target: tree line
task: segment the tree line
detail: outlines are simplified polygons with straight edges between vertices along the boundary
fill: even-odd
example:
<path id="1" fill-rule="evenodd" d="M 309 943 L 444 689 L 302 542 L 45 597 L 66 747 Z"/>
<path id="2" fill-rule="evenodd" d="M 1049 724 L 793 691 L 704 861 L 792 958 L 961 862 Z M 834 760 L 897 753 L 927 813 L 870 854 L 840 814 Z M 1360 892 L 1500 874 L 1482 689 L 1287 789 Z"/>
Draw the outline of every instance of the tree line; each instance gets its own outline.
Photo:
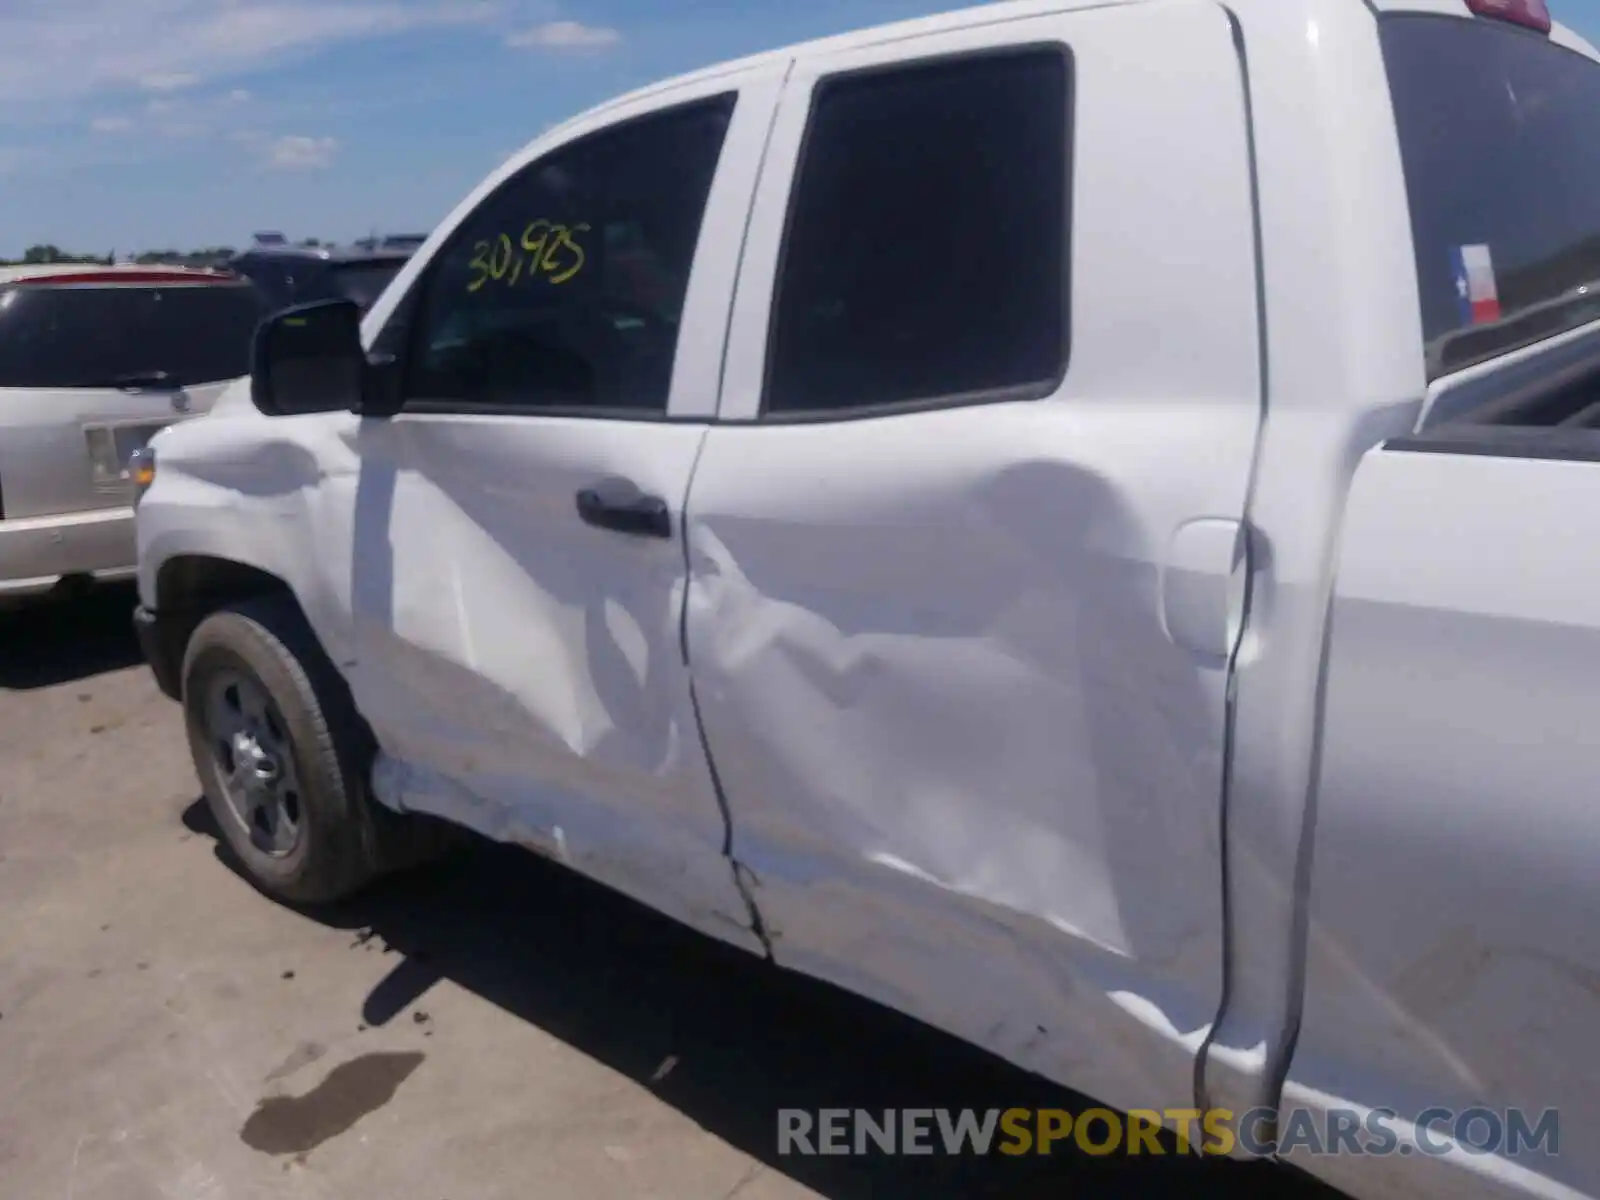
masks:
<path id="1" fill-rule="evenodd" d="M 115 250 L 103 255 L 71 252 L 53 244 L 39 244 L 28 247 L 19 259 L 0 258 L 0 266 L 72 264 L 97 265 L 111 265 L 119 261 L 148 265 L 153 264 L 214 265 L 226 262 L 236 252 L 232 246 L 217 246 L 185 251 L 174 249 L 155 250 L 119 257 Z M 319 239 L 309 238 L 301 240 L 300 245 L 314 247 L 322 244 Z"/>

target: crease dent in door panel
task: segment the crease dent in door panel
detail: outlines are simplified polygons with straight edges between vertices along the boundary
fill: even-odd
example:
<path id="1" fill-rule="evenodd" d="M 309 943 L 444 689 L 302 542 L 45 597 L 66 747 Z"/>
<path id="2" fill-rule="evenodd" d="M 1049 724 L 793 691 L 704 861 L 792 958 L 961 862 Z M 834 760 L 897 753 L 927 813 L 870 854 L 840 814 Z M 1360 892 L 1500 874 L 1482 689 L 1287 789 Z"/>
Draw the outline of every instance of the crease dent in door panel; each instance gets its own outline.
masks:
<path id="1" fill-rule="evenodd" d="M 1213 825 L 1184 837 L 1158 827 L 1154 811 L 1106 812 L 1017 796 L 987 808 L 969 802 L 986 789 L 962 764 L 992 746 L 1008 745 L 1010 779 L 1048 785 L 1055 796 L 1095 795 L 1111 775 L 1136 773 L 1170 796 L 1188 791 L 1197 730 L 1181 730 L 1189 715 L 1173 709 L 1148 714 L 1145 699 L 1167 690 L 1141 673 L 1136 641 L 1089 655 L 1057 640 L 1058 626 L 1103 626 L 1128 618 L 1107 608 L 1084 613 L 1070 590 L 1048 596 L 1023 584 L 1028 568 L 999 573 L 1020 583 L 1014 599 L 995 595 L 983 629 L 960 630 L 944 612 L 911 610 L 901 630 L 839 629 L 818 611 L 848 601 L 836 592 L 812 607 L 773 599 L 770 590 L 744 576 L 719 537 L 703 526 L 696 529 L 701 599 L 717 612 L 716 678 L 739 678 L 742 723 L 761 726 L 751 738 L 712 740 L 722 761 L 781 747 L 785 763 L 765 766 L 798 780 L 824 805 L 829 827 L 805 831 L 767 826 L 762 812 L 742 812 L 734 841 L 734 856 L 764 875 L 780 868 L 751 859 L 751 846 L 782 843 L 821 866 L 843 845 L 848 856 L 933 883 L 938 889 L 1033 915 L 1083 941 L 1117 954 L 1176 955 L 1188 937 L 1189 922 L 1182 912 L 1144 913 L 1129 927 L 1131 896 L 1118 899 L 1107 854 L 1106 819 L 1142 825 L 1150 877 L 1159 879 L 1161 862 L 1215 843 Z M 1170 734 L 1140 748 L 1138 768 L 1120 766 L 1109 746 L 1081 756 L 1073 753 L 1096 720 L 1149 730 L 1151 717 Z M 1146 622 L 1155 628 L 1155 569 L 1106 556 L 1102 566 L 1131 593 L 1143 593 Z M 1174 663 L 1144 665 L 1158 671 L 1187 667 L 1174 646 Z M 727 700 L 716 682 L 700 685 L 710 699 Z M 940 731 L 942 746 L 928 745 L 926 730 Z M 1090 596 L 1082 607 L 1095 608 L 1112 598 Z M 781 868 L 807 874 L 800 857 Z M 710 657 L 714 648 L 701 641 L 696 655 Z M 840 578 L 820 563 L 819 577 Z M 880 565 L 895 552 L 885 544 Z"/>
<path id="2" fill-rule="evenodd" d="M 736 812 L 732 855 L 760 878 L 759 905 L 783 914 L 772 939 L 776 959 L 903 1009 L 1004 1056 L 1135 1106 L 1190 1090 L 1194 1054 L 1214 1012 L 1215 993 L 1189 994 L 1194 962 L 1216 963 L 1212 869 L 1173 871 L 1172 863 L 1214 863 L 1219 851 L 1214 813 L 1221 762 L 1209 733 L 1223 680 L 1162 636 L 1154 539 L 1116 498 L 1126 483 L 1019 447 L 1061 441 L 1078 417 L 1021 405 L 988 413 L 994 443 L 953 452 L 937 473 L 940 493 L 915 495 L 869 475 L 810 484 L 805 502 L 784 495 L 784 480 L 751 511 L 694 510 L 688 626 L 705 731 Z M 1145 447 L 1118 469 L 1146 475 Z M 810 534 L 849 525 L 848 545 Z M 711 437 L 759 437 L 761 431 L 727 429 Z M 775 514 L 804 512 L 800 525 Z"/>
<path id="3" fill-rule="evenodd" d="M 480 776 L 462 783 L 425 770 L 381 751 L 372 770 L 372 790 L 381 803 L 397 812 L 428 814 L 461 826 L 493 841 L 514 845 L 582 873 L 686 925 L 756 954 L 766 949 L 753 934 L 746 914 L 718 901 L 726 889 L 723 879 L 702 878 L 708 861 L 699 842 L 669 818 L 593 805 L 587 792 L 567 792 L 547 786 L 530 787 L 524 778 Z"/>
<path id="4" fill-rule="evenodd" d="M 679 644 L 683 662 L 688 671 L 687 689 L 698 739 L 724 825 L 722 852 L 727 859 L 736 886 L 746 906 L 751 929 L 769 961 L 773 959 L 771 931 L 756 899 L 755 889 L 759 887 L 759 877 L 738 861 L 733 852 L 734 828 L 732 812 L 706 732 L 690 654 L 688 613 L 692 579 L 690 507 L 694 496 L 694 481 L 705 451 L 706 437 L 702 437 L 696 449 L 677 526 L 682 530 L 684 580 L 679 603 Z M 738 289 L 756 209 L 753 191 L 740 232 L 739 267 L 724 313 L 722 353 L 718 367 L 717 387 L 719 412 L 725 395 L 729 345 L 738 299 Z M 765 172 L 781 108 L 775 103 L 768 119 L 756 171 L 757 188 Z M 796 60 L 791 57 L 785 65 L 780 97 L 791 78 Z"/>
<path id="5" fill-rule="evenodd" d="M 391 648 L 388 666 L 401 694 L 428 694 L 435 717 L 410 723 L 407 737 L 389 742 L 374 774 L 374 786 L 384 803 L 401 811 L 426 813 L 554 859 L 669 915 L 750 950 L 749 916 L 732 897 L 725 879 L 704 878 L 710 862 L 725 866 L 673 819 L 688 755 L 700 753 L 695 736 L 675 723 L 666 704 L 650 705 L 649 723 L 633 710 L 643 702 L 649 650 L 620 580 L 595 606 L 564 602 L 547 571 L 536 581 L 489 536 L 437 502 L 433 510 L 448 517 L 434 532 L 473 563 L 474 587 L 458 590 L 453 571 L 437 572 L 396 604 L 396 619 L 408 633 Z M 525 758 L 541 743 L 573 753 L 544 755 L 545 772 L 530 779 Z M 493 653 L 481 651 L 476 666 L 464 660 L 469 628 L 485 632 Z M 587 652 L 586 671 L 541 665 L 541 658 Z M 580 693 L 555 684 L 582 678 L 597 685 Z M 496 626 L 493 617 L 513 613 L 519 634 Z M 418 766 L 428 761 L 455 764 L 450 776 Z M 619 727 L 650 736 L 618 744 Z M 463 617 L 457 627 L 445 615 Z"/>
<path id="6" fill-rule="evenodd" d="M 689 604 L 692 591 L 691 527 L 689 523 L 689 503 L 694 494 L 694 479 L 704 455 L 707 439 L 704 435 L 696 449 L 678 527 L 684 531 L 682 541 L 684 573 L 679 606 L 679 644 L 683 663 L 689 668 L 687 688 L 698 739 L 724 826 L 722 854 L 727 859 L 734 883 L 746 907 L 750 929 L 759 942 L 766 959 L 773 961 L 773 931 L 768 925 L 755 896 L 755 889 L 759 887 L 759 878 L 736 858 L 733 848 L 734 828 L 731 809 L 705 729 L 689 648 Z"/>
<path id="7" fill-rule="evenodd" d="M 679 644 L 684 573 L 681 550 L 665 540 L 625 538 L 584 525 L 571 512 L 571 496 L 592 477 L 624 473 L 680 509 L 687 472 L 704 430 L 651 426 L 663 443 L 648 455 L 633 450 L 642 430 L 607 428 L 619 445 L 592 446 L 590 430 L 572 425 L 440 420 L 418 423 L 394 492 L 393 522 L 415 534 L 396 541 L 392 630 L 383 631 L 385 690 L 412 707 L 382 744 L 394 764 L 383 778 L 386 802 L 454 821 L 495 839 L 525 845 L 706 931 L 759 953 L 744 899 L 728 873 L 725 823 L 714 807 Z M 521 498 L 504 482 L 525 478 L 527 462 L 544 463 L 544 488 Z"/>
<path id="8" fill-rule="evenodd" d="M 423 696 L 436 719 L 408 721 L 411 737 L 424 742 L 394 747 L 406 759 L 434 762 L 436 754 L 465 754 L 480 766 L 493 766 L 497 749 L 509 737 L 556 744 L 581 755 L 593 751 L 611 725 L 596 697 L 549 685 L 577 674 L 566 661 L 573 645 L 584 646 L 584 613 L 561 602 L 529 575 L 455 503 L 448 492 L 420 479 L 396 491 L 394 520 L 409 536 L 394 542 L 395 578 L 407 582 L 394 588 L 389 613 L 358 613 L 358 623 L 374 619 L 391 623 L 395 637 L 371 631 L 386 644 L 386 667 L 393 697 Z M 516 637 L 492 637 L 493 652 L 485 655 L 470 636 L 475 611 L 487 602 L 512 606 L 519 619 Z M 471 562 L 472 588 L 461 587 L 462 563 Z M 381 710 L 388 702 L 380 695 L 373 698 Z"/>

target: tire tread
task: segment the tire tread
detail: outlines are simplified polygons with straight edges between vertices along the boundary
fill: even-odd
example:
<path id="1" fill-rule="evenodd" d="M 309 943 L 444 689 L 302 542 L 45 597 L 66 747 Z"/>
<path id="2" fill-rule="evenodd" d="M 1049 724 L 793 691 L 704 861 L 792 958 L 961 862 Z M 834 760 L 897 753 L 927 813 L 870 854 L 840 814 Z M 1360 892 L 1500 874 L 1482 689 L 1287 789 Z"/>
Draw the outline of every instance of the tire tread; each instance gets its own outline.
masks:
<path id="1" fill-rule="evenodd" d="M 290 597 L 266 596 L 233 603 L 208 615 L 194 631 L 183 658 L 184 705 L 198 769 L 202 747 L 195 741 L 197 716 L 190 705 L 190 680 L 206 656 L 218 653 L 240 660 L 259 676 L 257 658 L 282 680 L 262 679 L 282 714 L 301 760 L 303 806 L 315 806 L 305 817 L 312 839 L 289 871 L 273 870 L 272 865 L 281 862 L 257 853 L 230 823 L 232 814 L 214 812 L 232 849 L 254 882 L 276 898 L 295 904 L 329 904 L 352 896 L 383 875 L 439 857 L 456 843 L 456 831 L 442 822 L 394 813 L 371 797 L 369 779 L 377 742 L 356 708 L 345 681 L 329 659 L 297 606 Z M 280 683 L 292 693 L 293 713 L 278 692 Z M 208 781 L 205 792 L 214 810 L 219 807 Z"/>

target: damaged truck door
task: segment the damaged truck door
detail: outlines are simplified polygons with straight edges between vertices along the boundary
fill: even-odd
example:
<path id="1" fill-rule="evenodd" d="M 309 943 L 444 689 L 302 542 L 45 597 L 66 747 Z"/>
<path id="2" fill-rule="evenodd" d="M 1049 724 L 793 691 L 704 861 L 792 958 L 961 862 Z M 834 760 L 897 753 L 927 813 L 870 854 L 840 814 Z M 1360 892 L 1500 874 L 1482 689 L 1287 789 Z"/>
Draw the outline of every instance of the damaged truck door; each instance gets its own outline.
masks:
<path id="1" fill-rule="evenodd" d="M 405 361 L 403 407 L 392 420 L 366 420 L 355 435 L 363 465 L 353 527 L 367 564 L 354 583 L 352 690 L 385 750 L 374 775 L 379 796 L 398 809 L 435 814 L 536 849 L 696 926 L 758 953 L 762 948 L 725 852 L 727 829 L 698 732 L 681 638 L 685 563 L 681 512 L 715 392 L 722 347 L 718 338 L 678 338 L 679 327 L 713 329 L 733 290 L 734 255 L 696 252 L 702 230 L 744 219 L 778 85 L 766 72 L 733 74 L 589 123 L 489 191 L 454 228 L 387 324 Z M 386 573 L 370 560 L 385 545 L 391 560 Z"/>
<path id="2" fill-rule="evenodd" d="M 755 208 L 733 322 L 720 423 L 712 428 L 689 495 L 689 649 L 705 732 L 733 817 L 732 855 L 748 872 L 778 962 L 841 983 L 1125 1107 L 1191 1091 L 1195 1051 L 1221 1000 L 1222 928 L 1219 829 L 1233 570 L 1261 407 L 1246 122 L 1238 60 L 1224 10 L 1190 3 L 1151 3 L 1020 20 L 813 56 L 797 66 L 783 97 Z M 1183 196 L 1144 185 L 1154 176 L 1187 179 Z"/>
<path id="3" fill-rule="evenodd" d="M 139 503 L 141 639 L 163 690 L 182 703 L 198 776 L 229 844 L 264 891 L 294 903 L 335 900 L 441 849 L 422 813 L 537 850 L 709 934 L 917 1017 L 1115 1108 L 1263 1118 L 1215 1152 L 1284 1157 L 1363 1200 L 1600 1197 L 1595 1143 L 1554 1155 L 1323 1152 L 1282 1133 L 1387 1111 L 1413 1151 L 1426 1113 L 1522 1115 L 1559 1105 L 1573 1145 L 1600 1115 L 1592 712 L 1600 655 L 1600 600 L 1583 569 L 1600 526 L 1599 53 L 1524 0 L 1022 0 L 862 32 L 707 70 L 623 98 L 547 132 L 463 201 L 364 319 L 330 312 L 352 397 L 275 397 L 271 337 L 259 337 L 253 398 L 159 435 Z M 275 706 L 296 774 L 294 829 L 268 844 L 234 807 L 264 755 L 239 679 Z"/>

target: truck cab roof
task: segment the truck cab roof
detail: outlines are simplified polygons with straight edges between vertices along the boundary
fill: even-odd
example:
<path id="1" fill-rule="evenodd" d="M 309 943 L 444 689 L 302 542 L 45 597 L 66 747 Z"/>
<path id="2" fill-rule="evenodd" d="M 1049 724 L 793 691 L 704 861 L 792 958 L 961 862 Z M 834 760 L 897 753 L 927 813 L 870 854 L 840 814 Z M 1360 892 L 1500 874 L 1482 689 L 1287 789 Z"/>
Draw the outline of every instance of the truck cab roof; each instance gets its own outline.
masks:
<path id="1" fill-rule="evenodd" d="M 792 59 L 846 51 L 910 37 L 1017 20 L 1048 13 L 1146 3 L 1150 0 L 1001 0 L 812 39 L 726 61 L 664 79 L 613 98 L 557 124 L 544 132 L 536 141 L 619 108 L 710 79 Z M 1351 5 L 1364 4 L 1370 11 L 1397 12 L 1405 11 L 1474 17 L 1466 0 L 1347 0 Z M 1600 50 L 1559 21 L 1554 21 L 1550 39 L 1600 63 Z M 1276 10 L 1297 3 L 1308 10 L 1308 20 L 1319 0 L 1237 0 L 1231 7 L 1239 11 L 1268 6 Z M 1209 3 L 1213 0 L 1193 0 L 1197 3 Z"/>

